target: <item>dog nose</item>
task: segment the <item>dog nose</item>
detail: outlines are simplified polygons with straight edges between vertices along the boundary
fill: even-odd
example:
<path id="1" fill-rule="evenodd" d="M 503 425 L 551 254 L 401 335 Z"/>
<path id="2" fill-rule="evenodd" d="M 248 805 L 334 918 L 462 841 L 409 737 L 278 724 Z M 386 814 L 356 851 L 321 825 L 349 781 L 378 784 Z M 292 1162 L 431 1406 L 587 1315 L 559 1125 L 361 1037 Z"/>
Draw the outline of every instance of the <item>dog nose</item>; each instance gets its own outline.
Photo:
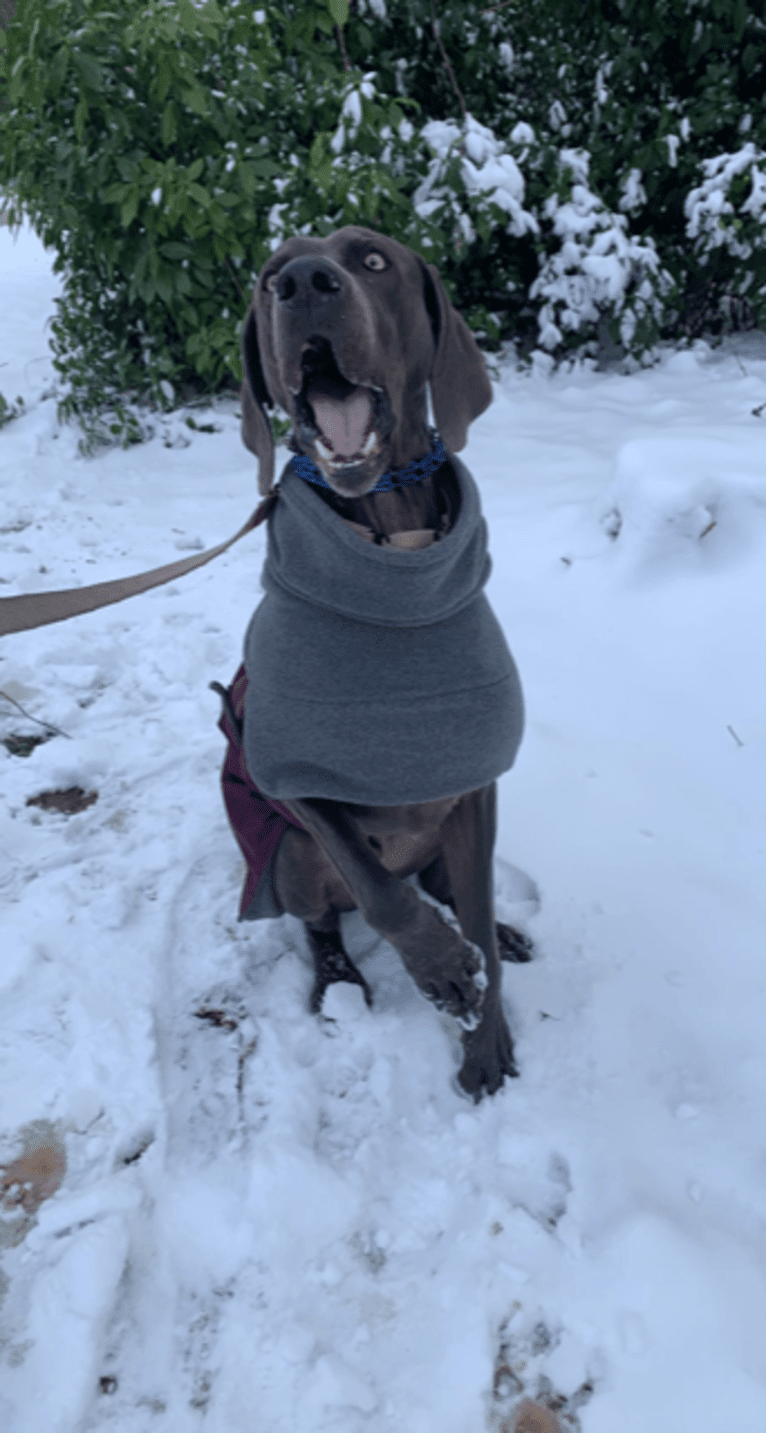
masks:
<path id="1" fill-rule="evenodd" d="M 308 307 L 325 302 L 340 292 L 342 286 L 340 278 L 333 265 L 326 261 L 309 256 L 305 256 L 293 260 L 281 270 L 276 286 L 276 294 L 279 302 L 292 308 Z"/>

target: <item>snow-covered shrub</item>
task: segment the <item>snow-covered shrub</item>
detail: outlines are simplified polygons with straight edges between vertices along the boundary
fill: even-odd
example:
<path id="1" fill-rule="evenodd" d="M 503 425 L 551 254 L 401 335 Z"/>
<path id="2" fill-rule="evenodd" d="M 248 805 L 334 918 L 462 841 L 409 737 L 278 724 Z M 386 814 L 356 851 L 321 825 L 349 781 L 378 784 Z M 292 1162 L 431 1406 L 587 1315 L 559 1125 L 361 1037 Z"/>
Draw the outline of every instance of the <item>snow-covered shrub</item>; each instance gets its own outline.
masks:
<path id="1" fill-rule="evenodd" d="M 279 52 L 264 13 L 228 0 L 166 4 L 161 0 L 128 0 L 118 16 L 106 0 L 18 0 L 0 69 L 8 76 L 0 106 L 0 170 L 12 224 L 26 212 L 46 245 L 55 248 L 64 286 L 53 328 L 54 363 L 67 386 L 60 414 L 78 417 L 88 429 L 101 409 L 111 415 L 95 436 L 133 442 L 141 433 L 125 405 L 135 399 L 164 409 L 185 393 L 219 387 L 238 374 L 238 327 L 265 245 L 264 196 L 274 199 L 273 180 L 281 171 L 280 149 L 268 140 L 275 113 L 286 107 Z"/>
<path id="2" fill-rule="evenodd" d="M 360 222 L 406 242 L 438 266 L 453 301 L 490 350 L 511 339 L 522 356 L 538 349 L 554 357 L 618 341 L 634 361 L 650 349 L 656 335 L 673 339 L 763 320 L 762 157 L 766 148 L 766 15 L 735 0 L 618 0 L 514 0 L 479 8 L 449 0 L 370 0 L 237 0 L 125 0 L 118 12 L 105 0 L 16 0 L 0 25 L 0 182 L 13 224 L 26 212 L 46 244 L 55 248 L 64 289 L 53 331 L 54 360 L 69 389 L 62 411 L 84 419 L 112 406 L 105 432 L 136 438 L 125 404 L 146 400 L 160 408 L 191 392 L 231 385 L 240 377 L 239 338 L 254 275 L 283 236 Z"/>
<path id="3" fill-rule="evenodd" d="M 438 220 L 439 228 L 448 230 L 452 220 L 456 245 L 473 242 L 477 231 L 486 233 L 504 221 L 506 234 L 518 237 L 539 232 L 537 220 L 524 206 L 525 180 L 510 147 L 502 144 L 489 129 L 468 115 L 463 127 L 452 121 L 428 121 L 421 131 L 421 136 L 435 153 L 427 175 L 412 197 L 415 211 L 421 218 Z M 528 127 L 517 126 L 516 145 L 526 144 Z"/>
<path id="4" fill-rule="evenodd" d="M 418 246 L 459 291 L 460 307 L 480 337 L 495 341 L 513 328 L 512 312 L 525 302 L 529 265 L 540 225 L 525 201 L 525 180 L 521 165 L 535 139 L 529 126 L 518 124 L 505 144 L 469 114 L 463 124 L 452 121 L 427 121 L 417 135 L 428 162 L 427 172 L 412 195 Z"/>
<path id="5" fill-rule="evenodd" d="M 657 341 L 665 300 L 674 285 L 670 275 L 662 268 L 656 246 L 649 235 L 643 240 L 629 234 L 625 214 L 611 212 L 588 185 L 589 154 L 565 148 L 560 151 L 559 162 L 562 180 L 557 191 L 545 198 L 542 208 L 545 254 L 539 274 L 530 287 L 530 298 L 541 301 L 538 319 L 540 348 L 555 353 L 589 337 L 597 352 L 596 331 L 601 319 L 606 318 L 611 336 L 636 360 L 644 356 Z"/>
<path id="6" fill-rule="evenodd" d="M 9 404 L 2 393 L 0 391 L 0 429 L 17 417 L 21 416 L 24 410 L 24 401 L 20 396 L 16 401 Z"/>
<path id="7" fill-rule="evenodd" d="M 361 76 L 355 75 L 339 86 L 335 81 L 321 81 L 316 87 L 314 100 L 325 116 L 327 125 L 313 135 L 309 148 L 293 153 L 274 185 L 279 197 L 268 213 L 268 243 L 271 251 L 295 233 L 327 234 L 347 223 L 382 228 L 393 237 L 409 242 L 415 237 L 412 208 L 407 196 L 418 151 L 414 128 L 405 111 L 418 108 L 409 102 L 381 95 L 375 85 L 376 76 L 373 70 Z"/>
<path id="8" fill-rule="evenodd" d="M 766 322 L 766 154 L 749 141 L 735 153 L 721 155 L 702 161 L 704 181 L 689 192 L 684 207 L 687 222 L 686 233 L 692 239 L 701 266 L 706 266 L 716 251 L 721 251 L 737 261 L 736 293 L 748 299 L 758 323 Z"/>
<path id="9" fill-rule="evenodd" d="M 573 347 L 596 353 L 604 339 L 598 328 L 605 319 L 613 340 L 639 360 L 656 344 L 665 301 L 673 286 L 650 236 L 643 240 L 629 233 L 626 215 L 612 212 L 588 186 L 589 156 L 583 151 L 540 144 L 531 125 L 518 121 L 505 143 L 468 114 L 465 123 L 429 121 L 420 132 L 434 154 L 426 176 L 412 198 L 415 212 L 435 230 L 420 240 L 432 243 L 441 262 L 449 258 L 448 247 L 465 252 L 464 265 L 472 264 L 476 245 L 500 234 L 505 237 L 506 314 L 511 306 L 519 265 L 533 250 L 537 258 L 537 276 L 520 294 L 536 315 L 539 347 L 559 356 Z M 485 314 L 484 326 L 494 338 L 505 313 Z M 638 189 L 641 175 L 634 169 L 625 190 L 630 202 Z"/>

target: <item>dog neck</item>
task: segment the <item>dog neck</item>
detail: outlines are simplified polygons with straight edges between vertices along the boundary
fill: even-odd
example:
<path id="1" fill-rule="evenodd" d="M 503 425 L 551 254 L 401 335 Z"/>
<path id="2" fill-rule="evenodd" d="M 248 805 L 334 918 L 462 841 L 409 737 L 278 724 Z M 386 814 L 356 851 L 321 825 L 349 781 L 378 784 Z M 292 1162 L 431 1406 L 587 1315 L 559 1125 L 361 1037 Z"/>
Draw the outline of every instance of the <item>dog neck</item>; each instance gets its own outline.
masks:
<path id="1" fill-rule="evenodd" d="M 446 451 L 432 432 L 432 448 L 425 457 L 383 474 L 372 491 L 359 498 L 343 497 L 335 492 L 310 460 L 298 453 L 292 460 L 293 469 L 313 486 L 323 501 L 368 539 L 379 545 L 395 534 L 434 531 L 434 541 L 445 535 L 453 526 L 460 508 L 459 486 L 446 458 Z"/>
<path id="2" fill-rule="evenodd" d="M 460 510 L 460 491 L 458 482 L 448 462 L 444 462 L 437 470 L 416 482 L 381 492 L 375 491 L 356 499 L 345 498 L 324 487 L 315 487 L 318 496 L 342 518 L 356 528 L 360 536 L 379 545 L 385 545 L 394 534 L 433 532 L 433 537 L 416 542 L 415 546 L 425 546 L 447 534 L 455 523 Z"/>
<path id="3" fill-rule="evenodd" d="M 431 448 L 426 455 L 401 467 L 389 469 L 381 475 L 371 493 L 387 492 L 420 481 L 437 470 L 446 460 L 446 452 L 435 432 L 431 430 Z M 326 482 L 320 470 L 297 446 L 292 448 L 295 455 L 292 460 L 293 469 L 305 480 L 333 492 L 331 485 Z"/>

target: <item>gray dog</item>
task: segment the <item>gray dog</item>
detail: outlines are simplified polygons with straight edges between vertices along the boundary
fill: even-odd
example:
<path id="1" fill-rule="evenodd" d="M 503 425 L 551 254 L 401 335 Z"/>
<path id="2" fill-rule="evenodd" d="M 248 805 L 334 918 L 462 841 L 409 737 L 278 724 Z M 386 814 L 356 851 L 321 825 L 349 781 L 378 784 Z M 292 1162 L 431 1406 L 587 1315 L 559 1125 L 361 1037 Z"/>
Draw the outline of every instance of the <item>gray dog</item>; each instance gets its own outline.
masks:
<path id="1" fill-rule="evenodd" d="M 463 1024 L 462 1088 L 475 1098 L 494 1092 L 514 1070 L 512 1042 L 501 1007 L 499 958 L 529 959 L 527 938 L 494 922 L 492 860 L 496 821 L 496 779 L 512 765 L 522 735 L 523 706 L 518 673 L 483 590 L 491 567 L 476 484 L 454 453 L 465 445 L 468 426 L 491 402 L 492 392 L 482 356 L 466 324 L 450 305 L 436 270 L 400 243 L 359 227 L 346 227 L 324 239 L 296 237 L 283 244 L 266 263 L 254 292 L 244 335 L 243 438 L 258 458 L 261 493 L 271 490 L 275 452 L 267 409 L 278 404 L 292 419 L 294 457 L 282 475 L 269 527 L 263 598 L 253 617 L 245 644 L 244 758 L 253 784 L 291 814 L 267 872 L 270 901 L 262 913 L 290 912 L 304 920 L 316 966 L 315 1009 L 331 980 L 354 980 L 370 993 L 342 946 L 338 913 L 359 908 L 369 924 L 395 946 L 423 994 Z M 427 385 L 439 436 L 428 427 Z M 420 891 L 403 878 L 418 874 Z"/>

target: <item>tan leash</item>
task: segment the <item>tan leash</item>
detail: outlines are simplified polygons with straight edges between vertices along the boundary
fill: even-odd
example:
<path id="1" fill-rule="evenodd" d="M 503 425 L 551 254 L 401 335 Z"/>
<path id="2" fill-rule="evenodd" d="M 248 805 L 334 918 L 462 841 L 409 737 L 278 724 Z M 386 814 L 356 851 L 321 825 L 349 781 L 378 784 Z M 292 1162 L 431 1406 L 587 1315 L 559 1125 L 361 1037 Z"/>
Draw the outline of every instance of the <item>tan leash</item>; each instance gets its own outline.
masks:
<path id="1" fill-rule="evenodd" d="M 82 587 L 0 598 L 0 636 L 28 630 L 67 619 L 118 602 L 183 576 L 215 559 L 270 516 L 280 493 L 278 488 L 272 490 L 259 504 L 255 511 L 235 535 L 214 547 L 195 555 L 134 576 Z"/>

